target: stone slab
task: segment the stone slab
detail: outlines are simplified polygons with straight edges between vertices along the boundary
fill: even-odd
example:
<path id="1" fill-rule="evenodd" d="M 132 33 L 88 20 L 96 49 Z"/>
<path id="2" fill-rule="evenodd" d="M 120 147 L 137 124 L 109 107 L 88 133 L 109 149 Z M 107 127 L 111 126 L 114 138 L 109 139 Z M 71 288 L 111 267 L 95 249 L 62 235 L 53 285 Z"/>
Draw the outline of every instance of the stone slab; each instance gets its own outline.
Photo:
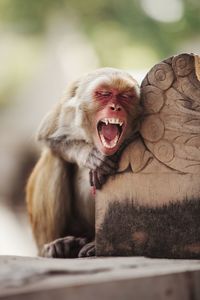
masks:
<path id="1" fill-rule="evenodd" d="M 194 260 L 178 260 L 152 259 L 141 257 L 122 257 L 83 259 L 54 259 L 25 257 L 5 256 L 0 256 L 0 299 L 18 300 L 25 299 L 33 300 L 70 299 L 75 300 L 79 299 L 96 300 L 105 299 L 147 300 L 164 299 L 177 300 L 195 300 L 200 299 L 200 261 Z"/>

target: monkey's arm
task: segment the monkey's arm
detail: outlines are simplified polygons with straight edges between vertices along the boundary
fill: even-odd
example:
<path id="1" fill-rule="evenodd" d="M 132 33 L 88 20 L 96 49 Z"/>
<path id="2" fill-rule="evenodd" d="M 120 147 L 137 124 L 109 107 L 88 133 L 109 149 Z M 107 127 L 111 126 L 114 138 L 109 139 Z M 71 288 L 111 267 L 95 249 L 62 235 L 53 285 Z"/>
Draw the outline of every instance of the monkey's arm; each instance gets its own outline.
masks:
<path id="1" fill-rule="evenodd" d="M 72 141 L 72 140 L 68 141 L 66 137 L 64 137 L 55 140 L 49 139 L 46 144 L 50 147 L 54 154 L 69 162 L 76 163 L 80 167 L 85 167 L 90 169 L 90 182 L 91 186 L 95 186 L 98 190 L 104 184 L 108 176 L 116 173 L 118 166 L 118 155 L 106 156 L 99 151 L 91 144 L 89 144 L 82 140 L 76 140 Z"/>
<path id="2" fill-rule="evenodd" d="M 53 152 L 61 157 L 65 160 L 69 162 L 75 163 L 80 167 L 86 167 L 93 170 L 100 167 L 105 174 L 109 174 L 114 170 L 116 170 L 115 162 L 111 159 L 113 158 L 104 155 L 93 146 L 93 144 L 86 143 L 85 141 L 81 140 L 68 141 L 65 137 L 63 139 L 59 141 L 55 140 L 53 141 L 49 141 L 48 143 Z"/>
<path id="3" fill-rule="evenodd" d="M 89 144 L 82 140 L 77 140 L 71 141 L 73 140 L 68 141 L 66 137 L 63 137 L 59 139 L 54 140 L 50 139 L 47 141 L 49 146 L 55 154 L 62 158 L 66 161 L 70 162 L 75 163 L 80 167 L 85 167 L 90 169 L 89 177 L 90 181 L 90 185 L 95 187 L 97 189 L 101 189 L 102 186 L 106 181 L 109 175 L 112 175 L 116 173 L 119 165 L 119 161 L 122 154 L 125 148 L 138 137 L 138 133 L 134 132 L 128 139 L 126 139 L 115 154 L 111 156 L 105 156 L 92 145 L 94 144 Z"/>

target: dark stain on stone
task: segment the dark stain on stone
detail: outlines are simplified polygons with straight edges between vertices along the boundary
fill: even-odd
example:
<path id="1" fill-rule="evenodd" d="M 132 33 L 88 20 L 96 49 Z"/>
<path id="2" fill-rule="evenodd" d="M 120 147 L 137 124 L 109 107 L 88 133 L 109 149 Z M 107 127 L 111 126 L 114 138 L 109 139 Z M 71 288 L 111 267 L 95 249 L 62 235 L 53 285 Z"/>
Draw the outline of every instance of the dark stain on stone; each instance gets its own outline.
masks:
<path id="1" fill-rule="evenodd" d="M 169 288 L 169 289 L 166 290 L 165 294 L 167 297 L 171 297 L 173 294 L 173 290 Z"/>
<path id="2" fill-rule="evenodd" d="M 96 237 L 96 245 L 97 255 L 114 256 L 144 256 L 162 258 L 189 258 L 196 259 L 200 258 L 200 200 L 186 200 L 180 203 L 176 202 L 160 207 L 148 207 L 136 205 L 131 200 L 122 202 L 124 203 L 114 202 L 110 203 L 101 227 L 98 231 Z"/>

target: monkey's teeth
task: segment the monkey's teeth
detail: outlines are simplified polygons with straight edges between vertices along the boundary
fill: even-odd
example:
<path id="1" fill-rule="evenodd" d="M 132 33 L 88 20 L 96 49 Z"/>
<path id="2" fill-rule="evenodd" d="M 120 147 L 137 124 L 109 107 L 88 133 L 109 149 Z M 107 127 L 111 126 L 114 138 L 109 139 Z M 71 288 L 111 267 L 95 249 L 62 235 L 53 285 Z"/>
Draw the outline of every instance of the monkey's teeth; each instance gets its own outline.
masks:
<path id="1" fill-rule="evenodd" d="M 118 119 L 112 118 L 105 118 L 100 121 L 106 124 L 106 125 L 111 124 L 117 124 L 121 126 L 123 125 L 123 122 Z"/>
<path id="2" fill-rule="evenodd" d="M 119 139 L 119 136 L 117 136 L 111 141 L 110 142 L 110 143 L 107 142 L 102 134 L 99 136 L 101 136 L 101 140 L 104 147 L 109 148 L 110 148 L 110 149 L 115 147 Z"/>

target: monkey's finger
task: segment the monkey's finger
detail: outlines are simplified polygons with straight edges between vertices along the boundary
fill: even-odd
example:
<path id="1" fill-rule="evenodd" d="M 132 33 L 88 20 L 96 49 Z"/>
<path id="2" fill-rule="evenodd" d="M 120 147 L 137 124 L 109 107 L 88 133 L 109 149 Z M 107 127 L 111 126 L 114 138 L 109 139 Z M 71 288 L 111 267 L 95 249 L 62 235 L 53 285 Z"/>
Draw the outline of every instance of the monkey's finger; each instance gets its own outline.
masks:
<path id="1" fill-rule="evenodd" d="M 103 162 L 102 160 L 102 167 L 103 167 L 105 166 L 107 170 L 110 170 L 110 172 L 114 171 L 112 172 L 116 171 L 116 170 L 118 166 L 118 163 L 117 165 L 116 161 L 111 160 L 108 156 Z"/>
<path id="2" fill-rule="evenodd" d="M 95 187 L 97 189 L 101 189 L 103 185 L 107 180 L 108 176 L 102 173 L 100 169 L 95 170 L 97 171 L 93 171 L 89 172 L 91 173 L 91 184 L 92 184 L 91 186 Z"/>
<path id="3" fill-rule="evenodd" d="M 57 258 L 65 258 L 66 256 L 65 257 L 64 245 L 63 241 L 58 241 L 60 242 L 55 242 L 54 246 L 55 256 Z"/>
<path id="4" fill-rule="evenodd" d="M 107 178 L 108 177 L 104 174 L 103 174 L 99 171 L 97 171 L 97 174 L 98 180 L 101 186 L 106 182 Z"/>
<path id="5" fill-rule="evenodd" d="M 98 168 L 102 170 L 102 173 L 109 175 L 110 174 L 114 174 L 116 172 L 117 168 L 117 163 L 112 161 L 112 160 L 106 157 L 104 157 L 104 160 L 102 160 L 98 157 L 94 156 L 93 153 L 91 153 L 88 158 L 86 163 L 86 167 L 87 167 L 92 170 L 96 170 Z"/>
<path id="6" fill-rule="evenodd" d="M 79 238 L 72 236 L 66 236 L 66 237 L 59 239 L 59 240 L 63 241 L 65 245 L 69 245 L 74 247 L 78 246 L 82 246 L 81 247 L 87 243 L 87 239 L 85 238 Z"/>
<path id="7" fill-rule="evenodd" d="M 80 250 L 87 242 L 86 238 L 77 238 L 73 236 L 68 236 L 64 238 L 63 238 L 62 242 L 64 246 L 64 257 L 72 258 L 76 258 L 77 257 Z"/>
<path id="8" fill-rule="evenodd" d="M 87 256 L 95 256 L 96 252 L 95 245 L 91 245 L 87 252 Z"/>
<path id="9" fill-rule="evenodd" d="M 95 188 L 97 189 L 101 189 L 101 185 L 98 178 L 97 171 L 93 171 L 93 183 Z"/>
<path id="10" fill-rule="evenodd" d="M 93 178 L 93 170 L 90 170 L 89 173 L 89 180 L 91 188 L 93 185 L 94 187 Z"/>
<path id="11" fill-rule="evenodd" d="M 89 250 L 88 248 L 87 255 L 88 257 L 95 256 L 96 253 L 95 248 L 94 246 L 91 246 Z"/>
<path id="12" fill-rule="evenodd" d="M 100 160 L 98 157 L 94 157 L 96 158 L 93 158 L 93 164 L 92 169 L 96 169 L 99 168 L 102 172 L 102 173 L 110 175 L 108 174 L 114 174 L 116 172 L 117 166 L 116 168 L 116 163 L 115 163 L 112 161 L 108 159 L 105 159 L 105 161 Z"/>
<path id="13" fill-rule="evenodd" d="M 70 256 L 71 258 L 75 258 L 78 257 L 78 254 L 80 250 L 87 242 L 86 238 L 75 238 L 72 245 L 70 245 Z"/>
<path id="14" fill-rule="evenodd" d="M 99 166 L 98 165 L 98 169 L 100 169 L 102 173 L 102 174 L 107 175 L 112 175 L 116 173 L 117 169 L 118 168 L 111 168 L 106 165 L 107 164 L 103 164 Z"/>
<path id="15" fill-rule="evenodd" d="M 41 256 L 48 258 L 54 258 L 56 257 L 56 253 L 55 249 L 54 244 L 50 243 L 51 244 L 45 244 L 43 247 L 41 254 Z"/>
<path id="16" fill-rule="evenodd" d="M 93 242 L 95 241 L 91 242 L 85 245 L 80 251 L 78 255 L 79 259 L 81 257 L 85 257 L 94 256 L 95 254 L 95 242 Z"/>
<path id="17" fill-rule="evenodd" d="M 108 166 L 108 168 L 113 169 L 117 168 L 116 167 L 116 161 L 114 160 L 112 160 L 112 155 L 111 157 L 103 155 L 100 151 L 95 148 L 94 147 L 91 154 L 94 158 L 95 160 L 94 164 L 96 161 L 96 166 L 99 167 L 104 164 Z"/>

